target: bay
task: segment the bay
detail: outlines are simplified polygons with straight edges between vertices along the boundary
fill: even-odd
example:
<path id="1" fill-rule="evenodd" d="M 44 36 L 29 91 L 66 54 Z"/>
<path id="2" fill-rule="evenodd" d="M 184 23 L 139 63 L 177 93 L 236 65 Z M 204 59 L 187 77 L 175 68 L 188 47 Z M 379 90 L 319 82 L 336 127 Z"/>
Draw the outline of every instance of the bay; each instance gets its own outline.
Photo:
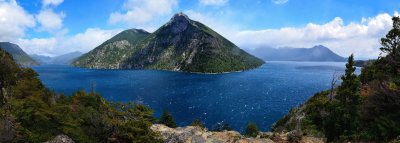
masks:
<path id="1" fill-rule="evenodd" d="M 250 121 L 256 123 L 261 130 L 268 131 L 275 122 L 286 114 L 293 108 L 303 103 L 309 98 L 317 92 L 330 88 L 330 82 L 334 73 L 343 73 L 345 63 L 341 62 L 268 62 L 259 68 L 247 71 L 221 74 L 201 74 L 178 72 L 150 70 L 102 70 L 78 68 L 68 66 L 52 65 L 37 66 L 32 68 L 38 73 L 40 78 L 47 88 L 58 93 L 62 93 L 69 95 L 79 90 L 90 91 L 93 82 L 95 92 L 100 93 L 105 99 L 115 102 L 138 102 L 147 105 L 155 111 L 155 117 L 159 117 L 163 111 L 170 111 L 179 125 L 184 126 L 190 124 L 194 119 L 199 119 L 205 123 L 207 128 L 212 128 L 217 125 L 226 122 L 234 129 L 242 132 L 244 128 Z"/>

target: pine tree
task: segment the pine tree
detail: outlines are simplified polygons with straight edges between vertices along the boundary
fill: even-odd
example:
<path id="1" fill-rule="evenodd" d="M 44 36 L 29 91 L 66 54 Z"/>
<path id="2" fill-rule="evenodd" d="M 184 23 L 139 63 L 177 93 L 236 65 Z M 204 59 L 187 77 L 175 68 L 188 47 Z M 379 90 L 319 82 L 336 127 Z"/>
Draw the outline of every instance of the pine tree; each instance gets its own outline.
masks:
<path id="1" fill-rule="evenodd" d="M 354 66 L 354 58 L 352 54 L 348 59 L 348 63 L 346 65 L 345 74 L 341 77 L 342 81 L 341 85 L 337 88 L 337 94 L 335 97 L 336 101 L 331 103 L 327 106 L 330 111 L 330 114 L 328 118 L 327 122 L 325 126 L 326 134 L 328 141 L 339 140 L 351 140 L 351 135 L 355 134 L 360 124 L 360 116 L 358 112 L 359 107 L 360 103 L 360 96 L 359 91 L 360 83 L 358 78 L 355 72 L 356 68 Z"/>
<path id="2" fill-rule="evenodd" d="M 338 99 L 342 105 L 358 105 L 360 101 L 360 97 L 358 93 L 360 85 L 359 79 L 355 73 L 356 68 L 354 65 L 354 58 L 353 54 L 351 55 L 350 55 L 348 59 L 348 63 L 346 65 L 345 74 L 341 77 L 342 81 L 341 85 L 338 88 L 338 93 L 336 99 Z"/>
<path id="3" fill-rule="evenodd" d="M 160 124 L 163 124 L 169 127 L 173 128 L 177 127 L 176 122 L 174 120 L 172 115 L 168 111 L 164 111 L 164 112 L 161 117 L 159 121 Z"/>
<path id="4" fill-rule="evenodd" d="M 387 63 L 388 66 L 387 67 L 390 72 L 395 75 L 396 75 L 399 73 L 400 67 L 400 41 L 400 17 L 394 17 L 392 18 L 393 22 L 393 28 L 387 33 L 386 37 L 381 39 L 381 43 L 382 47 L 380 48 L 381 50 L 385 55 L 380 55 L 383 56 L 387 56 L 384 58 Z"/>

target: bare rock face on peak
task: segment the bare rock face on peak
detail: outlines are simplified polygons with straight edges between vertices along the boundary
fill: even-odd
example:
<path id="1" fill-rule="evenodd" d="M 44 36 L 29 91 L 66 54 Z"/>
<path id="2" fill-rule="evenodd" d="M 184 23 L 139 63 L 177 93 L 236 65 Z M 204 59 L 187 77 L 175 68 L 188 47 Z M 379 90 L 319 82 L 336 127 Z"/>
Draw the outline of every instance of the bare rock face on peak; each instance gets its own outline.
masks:
<path id="1" fill-rule="evenodd" d="M 220 73 L 225 72 L 240 71 L 259 67 L 265 62 L 247 53 L 228 40 L 200 22 L 194 21 L 184 14 L 182 13 L 177 13 L 169 21 L 153 33 L 149 34 L 145 37 L 133 45 L 126 45 L 126 47 L 131 46 L 133 50 L 125 51 L 124 59 L 114 63 L 112 67 L 104 63 L 108 61 L 99 61 L 94 64 L 91 62 L 87 62 L 85 56 L 74 62 L 74 65 L 82 67 L 97 68 L 109 68 L 111 67 L 121 69 L 150 69 L 167 70 L 193 72 L 208 73 Z M 113 54 L 98 54 L 95 58 L 110 59 L 107 57 L 118 57 L 119 53 Z M 117 47 L 112 45 L 107 49 L 111 49 Z M 83 63 L 90 63 L 92 64 L 81 64 Z"/>

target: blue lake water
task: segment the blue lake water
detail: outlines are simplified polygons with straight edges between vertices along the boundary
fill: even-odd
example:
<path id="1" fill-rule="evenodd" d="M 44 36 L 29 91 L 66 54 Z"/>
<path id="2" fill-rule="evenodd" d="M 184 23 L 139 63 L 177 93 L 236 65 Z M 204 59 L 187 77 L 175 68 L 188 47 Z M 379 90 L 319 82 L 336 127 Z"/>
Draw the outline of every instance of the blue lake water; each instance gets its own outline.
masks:
<path id="1" fill-rule="evenodd" d="M 131 101 L 140 102 L 152 108 L 155 112 L 155 116 L 159 117 L 163 110 L 167 110 L 171 112 L 178 124 L 182 126 L 190 124 L 195 119 L 201 119 L 209 129 L 218 123 L 225 122 L 236 130 L 242 131 L 249 121 L 257 124 L 261 130 L 265 131 L 270 129 L 271 125 L 286 114 L 290 109 L 303 103 L 315 93 L 329 88 L 333 73 L 337 72 L 343 73 L 345 63 L 337 62 L 269 62 L 257 69 L 241 72 L 222 74 L 197 74 L 177 72 L 146 70 L 100 70 L 76 68 L 67 66 L 48 65 L 33 67 L 34 70 L 39 73 L 39 77 L 48 88 L 57 92 L 69 95 L 78 90 L 83 90 L 90 91 L 91 82 L 93 82 L 95 91 L 99 93 L 106 99 L 111 101 L 126 102 Z"/>

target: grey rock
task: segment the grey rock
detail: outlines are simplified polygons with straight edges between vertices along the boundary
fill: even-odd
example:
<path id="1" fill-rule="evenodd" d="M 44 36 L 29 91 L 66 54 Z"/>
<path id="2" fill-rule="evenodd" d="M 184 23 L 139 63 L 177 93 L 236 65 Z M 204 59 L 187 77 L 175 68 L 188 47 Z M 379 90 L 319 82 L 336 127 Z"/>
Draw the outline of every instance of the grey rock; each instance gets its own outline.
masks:
<path id="1" fill-rule="evenodd" d="M 49 141 L 45 142 L 46 143 L 75 143 L 72 139 L 65 135 L 59 135 L 57 136 L 53 139 Z"/>

